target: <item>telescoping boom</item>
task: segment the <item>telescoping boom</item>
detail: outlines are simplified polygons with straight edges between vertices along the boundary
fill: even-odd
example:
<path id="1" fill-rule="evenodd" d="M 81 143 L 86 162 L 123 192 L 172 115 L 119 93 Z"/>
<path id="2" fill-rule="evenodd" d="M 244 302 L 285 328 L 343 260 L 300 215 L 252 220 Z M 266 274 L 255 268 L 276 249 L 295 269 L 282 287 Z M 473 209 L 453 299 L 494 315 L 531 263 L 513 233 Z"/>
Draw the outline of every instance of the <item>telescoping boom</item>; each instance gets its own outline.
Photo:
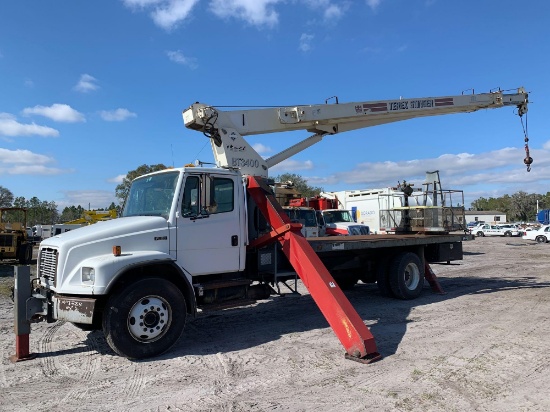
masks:
<path id="1" fill-rule="evenodd" d="M 221 167 L 239 168 L 244 175 L 268 177 L 268 169 L 322 140 L 324 136 L 415 118 L 448 114 L 474 112 L 483 109 L 492 109 L 510 106 L 517 107 L 518 116 L 522 116 L 527 113 L 528 95 L 524 88 L 518 88 L 515 93 L 496 92 L 451 96 L 431 97 L 336 104 L 328 104 L 230 111 L 223 111 L 203 103 L 195 103 L 182 113 L 186 127 L 201 131 L 210 138 L 216 163 Z M 282 132 L 296 130 L 306 130 L 314 134 L 301 142 L 267 159 L 263 159 L 243 138 L 242 136 Z"/>

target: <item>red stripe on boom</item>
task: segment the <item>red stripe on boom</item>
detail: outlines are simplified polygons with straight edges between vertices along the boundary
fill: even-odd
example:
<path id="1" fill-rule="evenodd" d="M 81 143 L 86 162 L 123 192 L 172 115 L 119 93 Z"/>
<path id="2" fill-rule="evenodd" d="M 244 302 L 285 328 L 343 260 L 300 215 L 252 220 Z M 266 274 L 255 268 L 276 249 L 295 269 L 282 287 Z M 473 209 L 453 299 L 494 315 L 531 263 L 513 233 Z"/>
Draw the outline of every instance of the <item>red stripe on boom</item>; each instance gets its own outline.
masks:
<path id="1" fill-rule="evenodd" d="M 454 99 L 451 97 L 447 98 L 436 98 L 435 101 L 435 106 L 449 106 L 454 105 Z"/>

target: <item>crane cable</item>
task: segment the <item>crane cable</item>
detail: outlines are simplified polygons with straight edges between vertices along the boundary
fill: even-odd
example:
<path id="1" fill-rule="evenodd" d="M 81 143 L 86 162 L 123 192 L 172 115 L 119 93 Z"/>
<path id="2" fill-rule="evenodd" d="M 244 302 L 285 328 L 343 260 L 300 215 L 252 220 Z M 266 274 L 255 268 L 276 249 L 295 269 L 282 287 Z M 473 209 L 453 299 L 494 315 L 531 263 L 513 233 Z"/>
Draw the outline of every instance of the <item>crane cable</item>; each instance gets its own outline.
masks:
<path id="1" fill-rule="evenodd" d="M 524 145 L 526 156 L 524 159 L 524 164 L 525 164 L 527 168 L 527 172 L 531 172 L 531 165 L 533 162 L 533 158 L 530 156 L 528 143 L 529 141 L 527 130 L 527 114 L 525 114 L 525 123 L 524 125 L 522 113 L 521 115 L 520 113 L 520 118 L 525 138 L 524 139 L 525 145 Z"/>

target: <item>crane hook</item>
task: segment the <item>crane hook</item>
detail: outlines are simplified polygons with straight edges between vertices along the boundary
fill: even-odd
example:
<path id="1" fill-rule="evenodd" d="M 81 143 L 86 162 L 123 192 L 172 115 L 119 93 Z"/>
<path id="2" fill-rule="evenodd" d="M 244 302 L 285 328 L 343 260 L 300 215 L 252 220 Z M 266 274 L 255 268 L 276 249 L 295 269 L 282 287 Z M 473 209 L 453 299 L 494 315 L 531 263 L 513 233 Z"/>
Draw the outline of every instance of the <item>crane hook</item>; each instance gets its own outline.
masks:
<path id="1" fill-rule="evenodd" d="M 533 160 L 531 156 L 530 158 L 528 142 L 529 140 L 527 136 L 525 138 L 525 150 L 526 156 L 524 160 L 524 163 L 527 167 L 527 172 L 530 172 L 531 170 L 531 165 L 533 162 Z"/>

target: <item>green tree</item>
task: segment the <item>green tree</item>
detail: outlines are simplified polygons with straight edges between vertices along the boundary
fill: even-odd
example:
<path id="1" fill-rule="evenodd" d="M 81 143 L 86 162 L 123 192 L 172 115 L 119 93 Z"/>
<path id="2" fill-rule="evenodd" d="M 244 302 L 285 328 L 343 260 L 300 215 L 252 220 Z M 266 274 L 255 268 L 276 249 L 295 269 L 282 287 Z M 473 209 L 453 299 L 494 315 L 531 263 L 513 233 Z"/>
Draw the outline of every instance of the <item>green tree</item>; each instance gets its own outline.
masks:
<path id="1" fill-rule="evenodd" d="M 313 187 L 308 184 L 306 179 L 301 176 L 297 174 L 287 173 L 283 173 L 275 178 L 281 182 L 286 182 L 291 181 L 296 189 L 301 195 L 303 197 L 311 197 L 319 195 L 323 191 L 323 187 Z"/>
<path id="2" fill-rule="evenodd" d="M 149 165 L 143 164 L 136 169 L 128 172 L 121 183 L 115 187 L 115 193 L 116 197 L 120 200 L 120 205 L 122 205 L 128 196 L 132 180 L 136 178 L 145 174 L 157 171 L 166 169 L 167 168 L 164 164 Z"/>
<path id="3" fill-rule="evenodd" d="M 8 189 L 3 187 L 4 186 L 0 186 L 0 207 L 11 207 L 14 200 L 14 196 L 12 192 Z"/>
<path id="4" fill-rule="evenodd" d="M 81 218 L 85 209 L 81 206 L 80 205 L 76 206 L 72 205 L 74 206 L 66 207 L 62 210 L 62 212 L 60 218 L 61 223 L 62 222 L 67 222 Z"/>

